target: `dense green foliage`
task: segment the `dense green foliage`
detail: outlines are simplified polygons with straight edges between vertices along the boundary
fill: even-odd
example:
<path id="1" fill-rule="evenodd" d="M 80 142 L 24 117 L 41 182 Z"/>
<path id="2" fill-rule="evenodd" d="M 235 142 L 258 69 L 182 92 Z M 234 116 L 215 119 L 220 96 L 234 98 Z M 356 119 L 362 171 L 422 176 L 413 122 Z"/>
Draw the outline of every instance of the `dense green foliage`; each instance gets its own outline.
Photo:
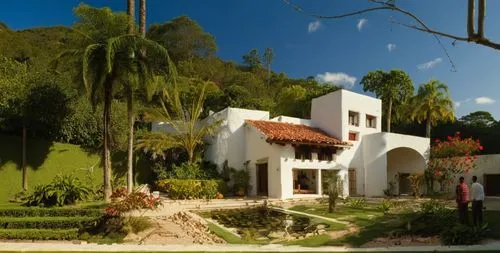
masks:
<path id="1" fill-rule="evenodd" d="M 77 216 L 73 217 L 26 217 L 0 217 L 0 229 L 61 229 L 65 229 L 82 228 L 94 225 L 98 222 L 99 217 L 81 217 Z"/>
<path id="2" fill-rule="evenodd" d="M 11 208 L 0 208 L 0 217 L 100 217 L 104 215 L 104 211 L 101 209 L 97 209 L 91 208 L 87 209 L 83 208 L 47 208 L 25 207 L 13 207 Z"/>
<path id="3" fill-rule="evenodd" d="M 54 229 L 0 229 L 0 238 L 3 239 L 31 240 L 70 240 L 79 239 L 79 234 L 78 229 L 52 230 Z"/>
<path id="4" fill-rule="evenodd" d="M 31 206 L 38 206 L 49 207 L 57 205 L 60 206 L 74 204 L 78 201 L 86 200 L 93 194 L 92 189 L 86 186 L 76 177 L 70 174 L 68 175 L 60 174 L 53 179 L 51 183 L 43 185 L 37 185 L 32 192 L 30 192 L 26 199 L 26 205 Z"/>
<path id="5" fill-rule="evenodd" d="M 219 192 L 223 192 L 225 187 L 225 182 L 221 180 L 202 180 L 165 179 L 159 180 L 156 184 L 156 188 L 161 191 L 165 192 L 169 198 L 176 199 L 203 199 L 201 198 L 211 199 L 215 198 Z"/>

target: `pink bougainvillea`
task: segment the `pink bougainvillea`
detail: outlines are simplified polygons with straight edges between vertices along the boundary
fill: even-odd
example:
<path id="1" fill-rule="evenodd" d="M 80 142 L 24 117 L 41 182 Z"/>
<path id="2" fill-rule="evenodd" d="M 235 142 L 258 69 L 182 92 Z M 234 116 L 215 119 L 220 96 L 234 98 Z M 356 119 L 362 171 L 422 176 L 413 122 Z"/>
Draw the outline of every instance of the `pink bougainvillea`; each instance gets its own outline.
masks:
<path id="1" fill-rule="evenodd" d="M 483 150 L 483 147 L 478 140 L 474 140 L 471 138 L 462 138 L 460 132 L 456 132 L 454 136 L 448 136 L 446 141 L 443 141 L 436 139 L 434 144 L 431 148 L 430 157 L 426 174 L 427 180 L 432 181 L 437 180 L 441 185 L 442 191 L 444 186 L 444 185 L 453 183 L 452 182 L 457 174 L 467 174 L 476 167 L 476 162 L 477 158 L 476 154 Z"/>

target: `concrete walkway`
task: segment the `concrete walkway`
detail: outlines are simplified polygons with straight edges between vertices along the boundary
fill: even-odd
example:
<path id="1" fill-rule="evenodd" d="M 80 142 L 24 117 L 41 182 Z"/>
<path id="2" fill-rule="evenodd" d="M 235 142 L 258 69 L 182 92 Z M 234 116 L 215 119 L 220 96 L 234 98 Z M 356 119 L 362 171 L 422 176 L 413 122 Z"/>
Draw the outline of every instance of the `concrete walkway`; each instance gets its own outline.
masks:
<path id="1" fill-rule="evenodd" d="M 421 252 L 424 251 L 433 252 L 440 251 L 444 252 L 449 251 L 462 251 L 466 252 L 471 251 L 499 251 L 500 247 L 500 242 L 495 242 L 486 245 L 464 246 L 453 246 L 449 247 L 441 246 L 401 247 L 381 248 L 357 248 L 335 247 L 318 247 L 312 248 L 296 246 L 284 246 L 275 244 L 262 246 L 252 245 L 154 245 L 120 245 L 74 244 L 40 243 L 0 243 L 0 252 L 4 251 L 37 252 L 58 252 L 62 251 L 81 252 L 396 252 L 406 251 L 409 252 L 417 251 Z"/>

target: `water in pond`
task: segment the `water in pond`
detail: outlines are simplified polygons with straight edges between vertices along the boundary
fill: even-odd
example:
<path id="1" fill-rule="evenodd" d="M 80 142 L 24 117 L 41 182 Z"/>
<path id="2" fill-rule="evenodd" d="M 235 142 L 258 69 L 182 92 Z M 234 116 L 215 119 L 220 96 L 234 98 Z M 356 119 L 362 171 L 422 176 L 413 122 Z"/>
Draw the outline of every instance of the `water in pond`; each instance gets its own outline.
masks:
<path id="1" fill-rule="evenodd" d="M 211 212 L 207 215 L 226 227 L 232 228 L 236 228 L 239 234 L 246 237 L 255 238 L 267 238 L 272 239 L 280 235 L 284 236 L 287 220 L 291 220 L 294 222 L 288 227 L 287 231 L 291 234 L 302 236 L 315 231 L 319 228 L 322 229 L 328 229 L 329 224 L 323 223 L 313 222 L 310 218 L 302 216 L 288 214 L 272 209 L 264 207 L 256 207 L 252 208 L 238 209 L 216 210 Z"/>

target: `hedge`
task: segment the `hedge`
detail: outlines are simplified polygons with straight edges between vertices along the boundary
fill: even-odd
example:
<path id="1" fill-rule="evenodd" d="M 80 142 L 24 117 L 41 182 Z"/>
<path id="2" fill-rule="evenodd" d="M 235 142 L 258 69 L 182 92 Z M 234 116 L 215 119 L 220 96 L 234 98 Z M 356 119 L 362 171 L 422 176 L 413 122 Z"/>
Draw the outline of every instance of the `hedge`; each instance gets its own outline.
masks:
<path id="1" fill-rule="evenodd" d="M 82 217 L 77 216 L 73 217 L 0 217 L 0 229 L 60 229 L 81 228 L 92 227 L 96 225 L 99 221 L 100 217 Z"/>
<path id="2" fill-rule="evenodd" d="M 0 229 L 0 239 L 7 239 L 30 240 L 71 240 L 78 239 L 79 237 L 78 229 L 57 230 L 43 229 Z"/>
<path id="3" fill-rule="evenodd" d="M 173 179 L 164 179 L 156 182 L 156 186 L 158 190 L 166 193 L 169 198 L 174 199 L 202 199 L 200 198 L 212 199 L 216 197 L 217 193 L 221 193 L 224 192 L 225 184 L 224 180 L 195 180 Z"/>
<path id="4" fill-rule="evenodd" d="M 24 207 L 20 208 L 0 208 L 0 217 L 24 217 L 28 216 L 33 217 L 70 217 L 79 216 L 100 217 L 104 215 L 104 211 L 101 209 L 93 209 L 71 208 L 50 208 L 28 207 Z"/>

